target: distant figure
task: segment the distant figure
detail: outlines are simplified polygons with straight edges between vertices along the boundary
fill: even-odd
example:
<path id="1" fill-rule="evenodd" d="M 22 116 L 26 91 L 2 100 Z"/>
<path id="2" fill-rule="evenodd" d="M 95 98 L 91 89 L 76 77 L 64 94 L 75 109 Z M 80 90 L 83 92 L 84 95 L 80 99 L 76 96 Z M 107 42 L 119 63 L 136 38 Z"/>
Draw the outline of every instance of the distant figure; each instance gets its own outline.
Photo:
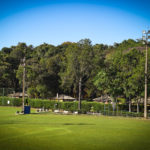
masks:
<path id="1" fill-rule="evenodd" d="M 25 103 L 25 105 L 29 106 L 28 105 L 28 98 L 26 98 Z"/>

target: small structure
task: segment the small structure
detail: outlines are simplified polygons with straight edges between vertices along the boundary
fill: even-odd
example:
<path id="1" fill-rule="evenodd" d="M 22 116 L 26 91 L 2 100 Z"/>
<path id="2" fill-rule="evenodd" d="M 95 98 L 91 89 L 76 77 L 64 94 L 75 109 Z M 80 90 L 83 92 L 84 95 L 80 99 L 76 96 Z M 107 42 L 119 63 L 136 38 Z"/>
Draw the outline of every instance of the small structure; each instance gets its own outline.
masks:
<path id="1" fill-rule="evenodd" d="M 22 98 L 23 95 L 22 92 L 16 92 L 18 93 L 9 94 L 8 97 L 17 98 Z M 27 97 L 28 97 L 28 94 L 26 92 L 24 96 Z"/>
<path id="2" fill-rule="evenodd" d="M 140 98 L 142 99 L 138 99 L 138 103 L 140 104 L 144 104 L 144 98 Z M 147 100 L 147 104 L 150 105 L 150 97 L 148 97 Z M 137 101 L 136 101 L 132 103 L 137 103 Z"/>
<path id="3" fill-rule="evenodd" d="M 110 102 L 111 104 L 112 100 L 111 97 L 107 95 L 103 95 L 100 97 L 94 98 L 93 101 L 104 103 L 109 103 Z"/>
<path id="4" fill-rule="evenodd" d="M 76 99 L 70 96 L 62 94 L 60 95 L 57 94 L 57 96 L 50 99 L 55 100 L 62 102 L 67 101 L 75 101 Z"/>

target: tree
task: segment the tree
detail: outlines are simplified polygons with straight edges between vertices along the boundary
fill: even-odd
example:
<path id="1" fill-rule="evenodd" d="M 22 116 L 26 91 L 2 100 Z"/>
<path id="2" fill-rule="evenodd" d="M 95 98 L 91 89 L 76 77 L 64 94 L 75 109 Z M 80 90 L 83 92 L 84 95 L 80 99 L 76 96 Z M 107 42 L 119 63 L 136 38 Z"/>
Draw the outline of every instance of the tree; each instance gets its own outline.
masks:
<path id="1" fill-rule="evenodd" d="M 115 54 L 111 60 L 109 60 L 109 64 L 108 67 L 103 70 L 99 72 L 95 79 L 95 84 L 99 89 L 100 90 L 104 92 L 105 91 L 115 99 L 119 96 L 122 96 L 126 98 L 128 103 L 129 103 L 129 112 L 131 112 L 131 100 L 140 96 L 141 96 L 144 88 L 143 86 L 144 84 L 144 73 L 143 75 L 144 69 L 144 56 L 143 52 L 139 51 L 135 49 L 131 49 L 130 51 L 124 52 L 119 52 L 119 51 Z"/>
<path id="2" fill-rule="evenodd" d="M 62 86 L 67 90 L 73 88 L 73 92 L 78 93 L 79 106 L 78 107 L 79 111 L 81 108 L 81 102 L 82 88 L 85 81 L 89 76 L 92 69 L 93 52 L 91 42 L 89 39 L 83 39 L 85 40 L 81 40 L 77 43 L 72 43 L 67 49 L 65 55 L 66 53 L 66 57 L 65 66 L 64 72 L 61 72 L 60 75 L 62 82 Z"/>
<path id="3" fill-rule="evenodd" d="M 84 90 L 88 98 L 94 98 L 98 96 L 100 96 L 100 92 L 98 91 L 96 86 L 95 86 L 93 82 L 93 78 L 97 75 L 98 72 L 106 67 L 105 64 L 105 58 L 108 48 L 108 46 L 106 45 L 100 44 L 97 44 L 93 45 L 93 59 L 91 61 L 93 67 L 92 68 L 90 75 L 88 79 L 85 83 L 85 85 L 84 83 L 85 87 Z"/>
<path id="4" fill-rule="evenodd" d="M 127 99 L 129 103 L 129 112 L 131 112 L 131 100 L 140 96 L 144 89 L 144 73 L 143 75 L 144 69 L 144 54 L 141 52 L 135 49 L 132 49 L 132 50 L 123 55 L 123 56 L 121 60 L 122 75 L 123 83 L 122 85 L 124 90 L 124 94 Z"/>
<path id="5" fill-rule="evenodd" d="M 16 77 L 16 71 L 18 68 L 18 62 L 14 57 L 13 58 L 11 54 L 13 50 L 12 48 L 3 48 L 0 53 L 0 78 L 1 76 L 0 81 L 0 87 L 3 88 L 14 88 L 16 91 L 18 87 L 18 81 Z"/>

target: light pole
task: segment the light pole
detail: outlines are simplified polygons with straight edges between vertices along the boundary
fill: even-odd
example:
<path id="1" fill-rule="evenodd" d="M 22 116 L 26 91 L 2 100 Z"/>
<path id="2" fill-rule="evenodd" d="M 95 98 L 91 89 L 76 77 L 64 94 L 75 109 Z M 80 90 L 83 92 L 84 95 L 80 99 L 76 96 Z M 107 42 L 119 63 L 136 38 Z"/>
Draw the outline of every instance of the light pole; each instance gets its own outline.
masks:
<path id="1" fill-rule="evenodd" d="M 25 73 L 26 61 L 25 63 L 26 60 L 24 56 L 23 63 L 23 83 L 22 87 L 23 85 L 22 90 L 22 110 L 24 113 L 24 106 L 25 92 Z"/>
<path id="2" fill-rule="evenodd" d="M 145 91 L 144 106 L 144 117 L 146 120 L 148 116 L 147 115 L 147 76 L 148 62 L 148 41 L 150 38 L 150 30 L 146 31 L 144 29 L 142 39 L 143 40 L 143 44 L 147 45 L 146 46 L 145 59 Z"/>

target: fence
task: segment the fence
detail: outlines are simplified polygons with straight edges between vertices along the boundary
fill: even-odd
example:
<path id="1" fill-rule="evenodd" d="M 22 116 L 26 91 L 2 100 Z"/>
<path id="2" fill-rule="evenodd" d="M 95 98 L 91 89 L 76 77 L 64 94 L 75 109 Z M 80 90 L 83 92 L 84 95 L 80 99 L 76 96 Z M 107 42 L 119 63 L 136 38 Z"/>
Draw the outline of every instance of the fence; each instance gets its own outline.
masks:
<path id="1" fill-rule="evenodd" d="M 13 88 L 0 88 L 0 96 L 8 96 L 6 95 L 11 94 L 15 91 L 14 90 Z"/>

